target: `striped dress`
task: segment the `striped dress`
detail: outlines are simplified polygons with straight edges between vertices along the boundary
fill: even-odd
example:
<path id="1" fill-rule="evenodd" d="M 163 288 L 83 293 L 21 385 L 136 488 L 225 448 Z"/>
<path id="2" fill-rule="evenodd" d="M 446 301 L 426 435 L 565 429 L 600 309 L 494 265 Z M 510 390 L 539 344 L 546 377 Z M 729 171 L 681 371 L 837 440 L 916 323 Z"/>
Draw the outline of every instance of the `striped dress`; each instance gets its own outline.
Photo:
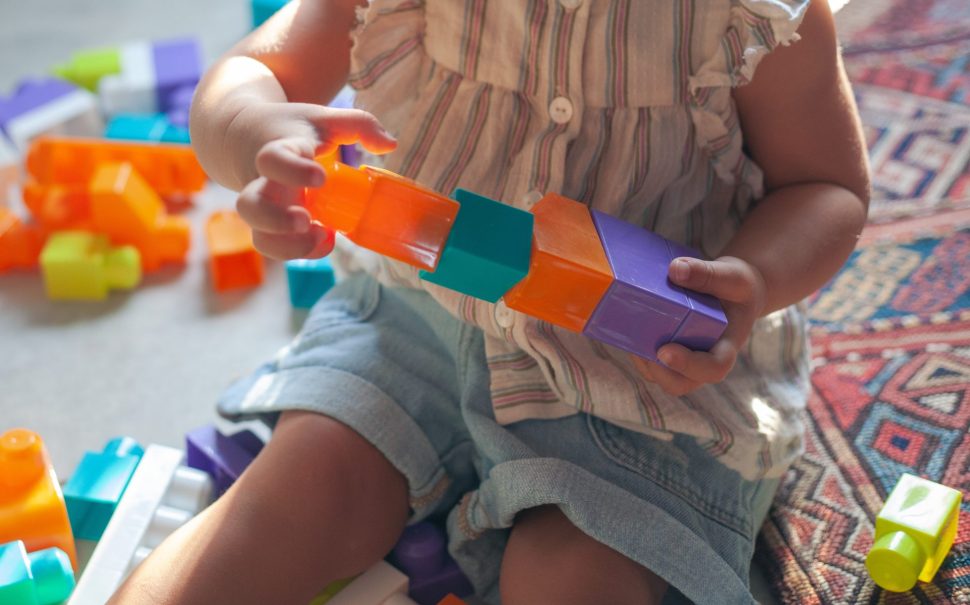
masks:
<path id="1" fill-rule="evenodd" d="M 746 156 L 731 88 L 748 82 L 760 57 L 778 45 L 792 41 L 808 0 L 373 0 L 363 13 L 352 53 L 350 82 L 357 92 L 357 105 L 375 114 L 400 143 L 396 151 L 382 159 L 383 166 L 446 194 L 459 186 L 527 210 L 547 192 L 557 192 L 714 256 L 724 247 L 763 190 L 761 170 Z M 802 415 L 808 387 L 808 350 L 804 309 L 799 304 L 759 319 L 734 369 L 722 383 L 702 387 L 685 397 L 673 397 L 640 376 L 627 353 L 508 309 L 503 303 L 491 304 L 420 281 L 416 269 L 341 242 L 334 259 L 345 271 L 366 270 L 388 285 L 427 289 L 447 310 L 484 330 L 495 416 L 501 424 L 588 412 L 621 426 L 667 440 L 677 433 L 691 435 L 713 456 L 748 479 L 778 476 L 802 449 Z"/>

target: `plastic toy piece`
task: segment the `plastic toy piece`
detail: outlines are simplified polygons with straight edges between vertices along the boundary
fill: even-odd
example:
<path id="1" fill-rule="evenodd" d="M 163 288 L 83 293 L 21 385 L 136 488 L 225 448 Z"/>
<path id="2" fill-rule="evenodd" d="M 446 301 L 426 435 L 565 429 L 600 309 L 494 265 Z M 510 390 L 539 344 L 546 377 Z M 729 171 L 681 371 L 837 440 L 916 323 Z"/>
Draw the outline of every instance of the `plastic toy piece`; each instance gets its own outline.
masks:
<path id="1" fill-rule="evenodd" d="M 93 554 L 70 600 L 68 605 L 86 605 L 105 603 L 131 571 L 166 537 L 184 524 L 208 504 L 211 493 L 211 480 L 204 472 L 181 466 L 183 455 L 180 450 L 151 444 L 146 450 Z"/>
<path id="2" fill-rule="evenodd" d="M 918 581 L 931 582 L 953 543 L 957 531 L 959 512 L 962 495 L 960 491 L 908 474 L 904 473 L 892 491 L 876 519 L 876 532 L 873 546 L 866 558 L 866 566 L 875 583 L 888 591 L 901 592 L 909 591 Z"/>
<path id="3" fill-rule="evenodd" d="M 525 277 L 529 270 L 534 218 L 532 214 L 462 189 L 457 189 L 453 195 L 461 206 L 440 261 L 434 273 L 420 272 L 421 279 L 494 303 Z"/>
<path id="4" fill-rule="evenodd" d="M 615 278 L 585 327 L 584 334 L 648 359 L 655 360 L 658 348 L 675 339 L 682 325 L 694 311 L 686 291 L 671 284 L 667 278 L 667 269 L 670 261 L 674 258 L 667 240 L 647 230 L 594 210 L 592 216 Z M 711 342 L 716 341 L 726 326 L 726 319 L 721 311 L 718 321 L 712 322 L 718 331 L 708 333 Z M 702 338 L 694 330 L 689 330 L 693 344 Z M 704 316 L 698 323 L 702 325 L 712 318 Z"/>
<path id="5" fill-rule="evenodd" d="M 174 109 L 186 107 L 191 102 L 192 94 L 204 71 L 201 49 L 195 40 L 188 38 L 172 39 L 153 43 L 153 61 L 158 111 L 168 112 Z"/>
<path id="6" fill-rule="evenodd" d="M 8 201 L 10 189 L 17 184 L 20 178 L 20 167 L 21 162 L 18 152 L 6 138 L 0 133 L 0 205 L 5 205 Z"/>
<path id="7" fill-rule="evenodd" d="M 68 62 L 53 69 L 54 74 L 61 78 L 69 81 L 92 92 L 96 92 L 99 80 L 105 76 L 120 73 L 122 68 L 121 59 L 121 54 L 118 48 L 100 48 L 75 52 Z"/>
<path id="8" fill-rule="evenodd" d="M 218 293 L 232 289 L 254 287 L 262 283 L 264 276 L 264 267 L 263 258 L 254 247 L 250 228 L 235 211 L 218 211 L 209 216 L 206 225 L 206 237 L 210 254 L 209 265 L 213 287 Z"/>
<path id="9" fill-rule="evenodd" d="M 436 605 L 467 605 L 463 600 L 452 594 L 449 594 Z"/>
<path id="10" fill-rule="evenodd" d="M 251 0 L 252 16 L 252 28 L 255 29 L 271 17 L 280 9 L 287 4 L 289 0 Z"/>
<path id="11" fill-rule="evenodd" d="M 34 226 L 22 223 L 12 211 L 5 207 L 0 207 L 0 273 L 15 269 L 34 269 L 37 265 L 41 250 L 44 244 L 44 236 L 41 230 Z"/>
<path id="12" fill-rule="evenodd" d="M 55 472 L 40 436 L 26 429 L 12 429 L 0 435 L 0 543 L 22 539 L 27 550 L 31 552 L 53 547 L 61 549 L 69 556 L 72 568 L 77 568 L 75 546 L 63 497 Z"/>
<path id="13" fill-rule="evenodd" d="M 187 128 L 175 125 L 170 122 L 167 114 L 130 114 L 126 113 L 117 115 L 110 120 L 105 131 L 105 137 L 111 139 L 131 140 L 166 143 L 185 144 L 190 144 L 190 136 Z"/>
<path id="14" fill-rule="evenodd" d="M 355 577 L 334 581 L 329 585 L 308 604 L 311 605 L 322 605 L 331 601 L 333 597 L 337 594 L 344 588 L 356 579 Z"/>
<path id="15" fill-rule="evenodd" d="M 33 142 L 28 153 L 26 162 L 29 175 L 42 185 L 58 184 L 87 186 L 101 165 L 106 163 L 129 162 L 157 194 L 164 197 L 194 193 L 203 189 L 207 178 L 190 148 L 183 145 L 163 145 L 138 142 L 96 139 L 41 137 Z"/>
<path id="16" fill-rule="evenodd" d="M 687 317 L 682 323 L 672 340 L 692 350 L 709 350 L 716 342 L 725 329 L 727 320 L 719 301 L 713 296 L 703 293 L 681 289 L 687 296 L 690 311 Z M 670 251 L 670 260 L 679 257 L 687 257 L 700 258 L 699 252 L 681 244 L 667 240 Z"/>
<path id="17" fill-rule="evenodd" d="M 0 100 L 0 126 L 14 146 L 23 151 L 32 139 L 43 134 L 86 136 L 99 136 L 104 127 L 96 97 L 89 92 L 65 81 L 51 78 L 23 81 L 10 97 Z"/>
<path id="18" fill-rule="evenodd" d="M 456 563 L 447 552 L 445 532 L 435 524 L 425 521 L 406 528 L 390 556 L 390 562 L 403 571 L 410 579 L 409 596 L 420 605 L 434 605 L 451 592 L 463 596 L 473 593 L 473 588 Z"/>
<path id="19" fill-rule="evenodd" d="M 328 258 L 319 259 L 300 259 L 287 261 L 285 264 L 291 304 L 295 308 L 311 308 L 335 283 L 334 271 Z"/>
<path id="20" fill-rule="evenodd" d="M 234 483 L 262 449 L 263 443 L 255 434 L 247 430 L 241 431 L 226 437 L 214 426 L 208 425 L 193 430 L 186 435 L 187 466 L 207 473 L 213 479 L 216 496 L 220 496 Z"/>
<path id="21" fill-rule="evenodd" d="M 143 271 L 149 272 L 157 269 L 164 263 L 170 262 L 183 263 L 189 246 L 189 224 L 183 217 L 167 215 L 163 202 L 144 179 L 127 163 L 109 163 L 99 167 L 90 183 L 92 221 L 97 231 L 108 235 L 114 243 L 133 245 L 140 251 Z"/>
<path id="22" fill-rule="evenodd" d="M 343 233 L 351 240 L 364 247 L 384 255 L 427 270 L 435 269 L 459 209 L 457 203 L 396 174 L 366 165 L 358 169 L 336 161 L 330 155 L 317 158 L 328 174 L 323 187 L 307 190 L 306 207 L 312 216 L 326 226 Z"/>
<path id="23" fill-rule="evenodd" d="M 202 74 L 201 48 L 193 39 L 174 39 L 154 42 L 138 42 L 121 47 L 119 55 L 120 68 L 117 73 L 105 75 L 99 82 L 98 89 L 105 111 L 109 116 L 121 113 L 144 113 L 167 112 L 173 109 L 184 109 L 185 97 L 183 90 L 189 90 L 189 99 Z"/>
<path id="24" fill-rule="evenodd" d="M 328 605 L 414 605 L 414 601 L 407 596 L 408 578 L 385 561 L 381 561 L 345 587 L 328 601 Z"/>
<path id="25" fill-rule="evenodd" d="M 75 586 L 74 574 L 69 558 L 63 551 L 57 548 L 49 548 L 28 554 L 22 541 L 19 540 L 0 545 L 0 603 L 7 605 L 54 605 L 64 600 L 71 592 Z"/>
<path id="26" fill-rule="evenodd" d="M 35 220 L 47 231 L 72 230 L 70 229 L 94 230 L 90 215 L 90 195 L 87 187 L 68 185 L 42 185 L 32 180 L 23 185 L 22 196 L 25 205 Z"/>
<path id="27" fill-rule="evenodd" d="M 141 264 L 139 251 L 131 246 L 112 247 L 106 236 L 83 231 L 66 231 L 53 234 L 48 240 L 40 256 L 40 260 L 47 296 L 53 300 L 104 300 L 111 289 L 132 289 L 141 281 Z"/>
<path id="28" fill-rule="evenodd" d="M 613 274 L 588 209 L 585 205 L 555 194 L 547 194 L 531 209 L 536 219 L 529 274 L 504 296 L 505 304 L 510 308 L 580 333 L 613 280 Z"/>
<path id="29" fill-rule="evenodd" d="M 68 513 L 75 538 L 79 539 L 96 540 L 100 539 L 126 488 L 144 452 L 136 441 L 127 437 L 119 437 L 108 441 L 102 452 L 87 452 L 63 490 Z"/>

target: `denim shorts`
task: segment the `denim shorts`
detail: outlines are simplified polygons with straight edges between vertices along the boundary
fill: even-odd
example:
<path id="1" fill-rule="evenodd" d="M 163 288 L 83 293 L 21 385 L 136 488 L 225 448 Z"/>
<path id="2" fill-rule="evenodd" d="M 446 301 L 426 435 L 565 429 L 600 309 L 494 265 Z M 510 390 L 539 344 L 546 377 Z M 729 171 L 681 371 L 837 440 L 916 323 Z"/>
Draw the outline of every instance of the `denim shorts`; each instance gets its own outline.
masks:
<path id="1" fill-rule="evenodd" d="M 351 427 L 380 450 L 408 480 L 413 523 L 432 515 L 448 515 L 449 548 L 482 599 L 498 604 L 498 573 L 509 530 L 518 511 L 542 505 L 557 505 L 580 530 L 657 573 L 672 586 L 664 603 L 736 604 L 754 603 L 747 582 L 756 536 L 778 485 L 778 480 L 748 481 L 707 455 L 692 439 L 680 435 L 665 441 L 619 427 L 586 413 L 553 420 L 527 420 L 504 426 L 494 421 L 482 331 L 451 316 L 424 292 L 384 287 L 367 275 L 357 275 L 341 282 L 313 308 L 299 336 L 272 361 L 232 386 L 219 402 L 219 412 L 232 419 L 260 417 L 272 424 L 283 410 L 309 410 L 332 417 Z"/>

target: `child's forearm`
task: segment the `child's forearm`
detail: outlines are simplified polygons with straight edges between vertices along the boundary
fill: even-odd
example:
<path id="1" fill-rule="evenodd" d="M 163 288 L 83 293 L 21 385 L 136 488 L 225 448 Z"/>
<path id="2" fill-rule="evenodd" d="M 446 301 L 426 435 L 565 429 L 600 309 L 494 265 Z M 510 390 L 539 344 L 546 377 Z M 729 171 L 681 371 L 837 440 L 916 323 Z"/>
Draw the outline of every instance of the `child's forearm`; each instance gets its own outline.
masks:
<path id="1" fill-rule="evenodd" d="M 785 186 L 770 192 L 746 217 L 739 230 L 720 255 L 742 258 L 759 270 L 765 282 L 765 302 L 761 315 L 766 314 L 801 300 L 823 285 L 843 264 L 853 249 L 866 219 L 867 201 L 842 186 L 826 183 L 806 183 Z"/>

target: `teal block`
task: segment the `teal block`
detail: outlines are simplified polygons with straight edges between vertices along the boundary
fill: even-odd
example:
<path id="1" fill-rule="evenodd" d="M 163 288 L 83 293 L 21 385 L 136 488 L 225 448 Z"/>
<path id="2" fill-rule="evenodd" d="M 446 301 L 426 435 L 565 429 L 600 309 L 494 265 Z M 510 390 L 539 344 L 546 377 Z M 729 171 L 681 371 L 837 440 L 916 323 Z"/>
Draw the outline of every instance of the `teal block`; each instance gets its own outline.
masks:
<path id="1" fill-rule="evenodd" d="M 141 446 L 131 438 L 123 437 L 110 440 L 102 452 L 87 452 L 63 490 L 67 510 L 73 533 L 76 539 L 99 540 L 109 522 L 143 453 Z"/>
<path id="2" fill-rule="evenodd" d="M 62 601 L 69 596 L 76 584 L 68 555 L 58 548 L 50 548 L 28 554 L 21 540 L 0 545 L 0 602 L 4 605 L 53 605 Z"/>
<path id="3" fill-rule="evenodd" d="M 296 308 L 311 308 L 335 283 L 334 271 L 328 258 L 319 259 L 300 259 L 285 262 L 291 305 Z"/>
<path id="4" fill-rule="evenodd" d="M 285 5 L 287 4 L 289 0 L 251 0 L 252 14 L 252 25 L 253 29 L 258 27 Z"/>
<path id="5" fill-rule="evenodd" d="M 457 189 L 453 196 L 461 205 L 435 273 L 420 271 L 421 279 L 491 302 L 496 302 L 528 273 L 535 216 L 530 213 L 462 189 Z"/>
<path id="6" fill-rule="evenodd" d="M 186 144 L 190 144 L 189 129 L 172 125 L 165 114 L 119 114 L 110 120 L 106 128 L 105 137 L 111 139 L 131 140 L 157 142 Z"/>

